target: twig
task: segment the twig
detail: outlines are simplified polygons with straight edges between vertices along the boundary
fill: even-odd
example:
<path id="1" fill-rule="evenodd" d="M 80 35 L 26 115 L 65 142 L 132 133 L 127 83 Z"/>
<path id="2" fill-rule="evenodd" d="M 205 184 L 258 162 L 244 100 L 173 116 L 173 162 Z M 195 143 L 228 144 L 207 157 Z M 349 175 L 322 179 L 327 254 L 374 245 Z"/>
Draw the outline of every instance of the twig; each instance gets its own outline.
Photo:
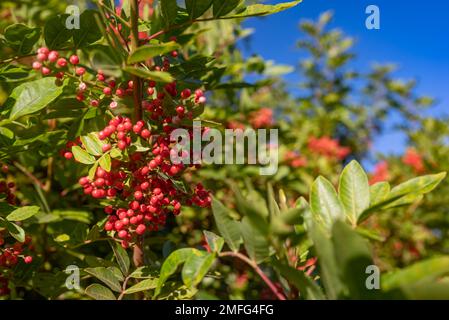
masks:
<path id="1" fill-rule="evenodd" d="M 25 174 L 30 180 L 42 189 L 45 190 L 45 185 L 35 176 L 23 166 L 19 163 L 17 161 L 13 161 L 13 165 Z"/>
<path id="2" fill-rule="evenodd" d="M 257 263 L 249 259 L 249 258 L 242 254 L 237 252 L 233 252 L 227 251 L 229 252 L 223 252 L 218 256 L 223 257 L 229 256 L 232 257 L 237 258 L 243 261 L 253 268 L 267 285 L 279 300 L 286 300 L 286 299 L 283 293 L 279 291 L 279 290 L 267 276 L 260 268 L 257 264 Z"/>

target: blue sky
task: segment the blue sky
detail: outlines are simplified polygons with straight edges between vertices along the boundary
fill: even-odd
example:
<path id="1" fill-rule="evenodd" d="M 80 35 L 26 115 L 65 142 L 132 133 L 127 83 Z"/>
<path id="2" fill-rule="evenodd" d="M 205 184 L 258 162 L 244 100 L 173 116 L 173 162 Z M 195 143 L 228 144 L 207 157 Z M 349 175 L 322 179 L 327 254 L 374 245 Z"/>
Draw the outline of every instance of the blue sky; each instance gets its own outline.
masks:
<path id="1" fill-rule="evenodd" d="M 256 53 L 267 59 L 273 60 L 278 63 L 296 66 L 301 54 L 295 47 L 295 43 L 301 36 L 297 23 L 302 19 L 316 19 L 321 12 L 328 10 L 334 10 L 334 19 L 331 26 L 339 28 L 357 40 L 353 51 L 358 55 L 354 65 L 360 70 L 366 70 L 374 62 L 392 62 L 398 65 L 397 77 L 407 80 L 413 78 L 418 80 L 417 93 L 437 97 L 437 105 L 429 111 L 434 116 L 449 114 L 449 0 L 429 0 L 425 1 L 409 0 L 304 0 L 297 7 L 265 18 L 252 18 L 245 21 L 245 26 L 256 30 L 251 37 L 250 47 L 244 50 L 246 55 Z M 405 137 L 391 129 L 375 141 L 373 150 L 387 153 L 402 152 L 405 142 Z M 380 8 L 381 30 L 368 30 L 365 26 L 366 13 L 365 8 L 372 3 Z M 299 74 L 294 73 L 284 77 L 288 82 L 300 82 Z M 272 4 L 283 2 L 271 0 L 266 2 Z"/>

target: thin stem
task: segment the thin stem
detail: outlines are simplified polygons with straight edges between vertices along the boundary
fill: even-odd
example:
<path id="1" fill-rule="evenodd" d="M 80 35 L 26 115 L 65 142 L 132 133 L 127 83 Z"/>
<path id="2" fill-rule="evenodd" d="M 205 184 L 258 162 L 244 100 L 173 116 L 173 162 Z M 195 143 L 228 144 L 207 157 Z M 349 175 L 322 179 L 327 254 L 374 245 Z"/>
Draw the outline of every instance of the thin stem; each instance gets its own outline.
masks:
<path id="1" fill-rule="evenodd" d="M 25 174 L 30 180 L 42 189 L 45 190 L 45 185 L 35 176 L 23 166 L 19 163 L 17 161 L 13 161 L 13 165 Z"/>
<path id="2" fill-rule="evenodd" d="M 139 38 L 138 25 L 139 13 L 138 0 L 130 0 L 130 7 L 131 37 L 131 47 L 134 52 L 139 46 Z M 141 106 L 142 98 L 142 92 L 141 88 L 142 84 L 141 79 L 137 76 L 133 75 L 132 79 L 133 79 L 134 108 L 135 120 L 137 121 L 142 119 L 142 104 Z"/>
<path id="3" fill-rule="evenodd" d="M 118 300 L 122 300 L 125 294 L 127 284 L 130 278 L 130 276 L 127 276 L 124 281 L 123 283 L 121 292 L 118 298 L 116 299 Z"/>
<path id="4" fill-rule="evenodd" d="M 267 285 L 279 300 L 286 300 L 285 296 L 284 295 L 273 283 L 268 277 L 260 268 L 257 264 L 257 263 L 249 259 L 249 258 L 242 254 L 237 252 L 232 252 L 228 251 L 230 252 L 224 252 L 220 253 L 219 257 L 224 257 L 228 256 L 232 257 L 237 258 L 243 261 L 253 268 Z"/>

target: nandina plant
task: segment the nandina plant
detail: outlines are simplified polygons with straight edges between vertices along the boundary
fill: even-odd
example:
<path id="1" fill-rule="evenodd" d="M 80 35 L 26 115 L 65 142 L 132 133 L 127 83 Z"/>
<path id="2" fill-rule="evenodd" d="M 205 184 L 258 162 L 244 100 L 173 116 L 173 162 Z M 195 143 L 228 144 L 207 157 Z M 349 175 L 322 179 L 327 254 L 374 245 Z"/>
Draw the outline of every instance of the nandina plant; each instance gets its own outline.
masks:
<path id="1" fill-rule="evenodd" d="M 83 11 L 80 15 L 55 12 L 43 22 L 38 19 L 33 24 L 11 23 L 4 29 L 5 58 L 1 60 L 1 77 L 6 80 L 8 96 L 1 109 L 1 159 L 6 177 L 1 181 L 0 252 L 0 295 L 4 297 L 43 296 L 52 297 L 62 294 L 60 289 L 50 292 L 46 272 L 58 266 L 63 270 L 70 264 L 70 255 L 76 251 L 76 265 L 86 273 L 103 281 L 122 298 L 143 291 L 150 290 L 158 276 L 144 268 L 157 268 L 150 242 L 170 233 L 165 224 L 172 224 L 175 216 L 182 214 L 184 207 L 209 208 L 212 200 L 211 193 L 200 183 L 185 180 L 201 169 L 200 165 L 172 163 L 170 156 L 175 151 L 169 133 L 180 127 L 191 132 L 193 120 L 203 120 L 202 115 L 207 106 L 207 92 L 217 89 L 225 79 L 224 69 L 211 56 L 204 55 L 194 43 L 199 35 L 190 28 L 199 23 L 268 15 L 296 6 L 300 1 L 271 5 L 254 4 L 246 5 L 241 1 L 186 1 L 182 8 L 173 0 L 143 3 L 133 0 L 124 6 L 101 0 L 96 2 L 97 8 Z M 74 279 L 74 291 L 64 290 L 70 296 L 88 295 L 95 298 L 114 297 L 106 287 L 96 283 L 81 291 Z M 198 261 L 193 257 L 204 257 L 193 250 L 189 255 L 193 273 L 186 297 L 191 297 L 206 272 L 197 273 L 194 269 Z M 180 288 L 158 287 L 157 296 L 163 288 L 172 295 Z M 138 285 L 141 289 L 127 290 L 130 284 Z M 64 274 L 52 274 L 63 283 Z M 29 231 L 41 236 L 35 237 L 24 236 Z M 143 284 L 136 279 L 144 279 L 148 282 Z M 259 116 L 253 121 L 264 122 Z M 111 246 L 105 247 L 103 242 L 110 242 Z M 131 269 L 129 255 L 134 263 Z M 113 252 L 116 262 L 111 262 Z"/>

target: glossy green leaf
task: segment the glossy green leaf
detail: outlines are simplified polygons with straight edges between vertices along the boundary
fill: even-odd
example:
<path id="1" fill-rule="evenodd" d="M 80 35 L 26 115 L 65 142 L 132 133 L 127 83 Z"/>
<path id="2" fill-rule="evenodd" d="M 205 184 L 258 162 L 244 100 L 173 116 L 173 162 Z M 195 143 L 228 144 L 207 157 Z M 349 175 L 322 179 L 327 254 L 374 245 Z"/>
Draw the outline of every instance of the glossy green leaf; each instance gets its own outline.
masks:
<path id="1" fill-rule="evenodd" d="M 86 164 L 91 164 L 95 163 L 96 160 L 94 156 L 90 155 L 87 151 L 78 146 L 73 146 L 72 148 L 72 152 L 75 159 L 76 160 L 81 163 Z"/>
<path id="2" fill-rule="evenodd" d="M 150 71 L 142 68 L 134 67 L 128 67 L 130 66 L 123 68 L 123 71 L 139 77 L 144 79 L 153 80 L 159 82 L 168 83 L 173 81 L 173 78 L 169 73 L 161 71 Z"/>
<path id="3" fill-rule="evenodd" d="M 6 218 L 9 221 L 22 221 L 27 219 L 33 216 L 38 212 L 39 212 L 40 208 L 36 206 L 24 206 L 26 207 L 21 207 L 11 212 Z"/>
<path id="4" fill-rule="evenodd" d="M 5 28 L 4 32 L 4 36 L 7 45 L 13 49 L 18 55 L 22 55 L 27 54 L 33 49 L 33 47 L 39 39 L 41 34 L 41 28 L 31 28 L 23 24 L 12 24 Z"/>
<path id="5" fill-rule="evenodd" d="M 21 227 L 14 223 L 10 222 L 6 220 L 1 221 L 0 219 L 0 224 L 4 225 L 11 236 L 15 238 L 18 242 L 22 242 L 22 244 L 25 240 L 25 232 Z"/>
<path id="6" fill-rule="evenodd" d="M 130 260 L 127 251 L 124 249 L 122 247 L 119 243 L 115 242 L 111 242 L 111 246 L 113 250 L 115 258 L 124 276 L 128 275 L 130 266 Z"/>
<path id="7" fill-rule="evenodd" d="M 164 284 L 170 276 L 174 274 L 180 265 L 184 263 L 191 255 L 196 254 L 198 255 L 200 251 L 196 249 L 192 248 L 185 248 L 174 251 L 170 254 L 164 262 L 161 268 L 160 275 L 157 287 L 155 293 L 155 297 L 160 293 L 162 288 Z"/>
<path id="8" fill-rule="evenodd" d="M 213 198 L 212 203 L 212 209 L 217 228 L 220 234 L 224 239 L 232 251 L 238 251 L 240 246 L 241 236 L 239 226 L 239 222 L 231 218 L 228 213 L 228 209 L 220 202 L 217 199 Z"/>
<path id="9" fill-rule="evenodd" d="M 193 287 L 200 283 L 209 270 L 215 260 L 215 254 L 211 254 L 204 251 L 199 251 L 190 255 L 186 261 L 183 267 L 182 272 L 182 277 L 184 284 L 188 287 Z"/>
<path id="10" fill-rule="evenodd" d="M 76 48 L 81 48 L 91 44 L 101 39 L 102 35 L 101 30 L 97 24 L 95 17 L 96 13 L 94 10 L 86 10 L 79 16 L 80 22 L 80 29 L 73 29 L 73 41 Z"/>
<path id="11" fill-rule="evenodd" d="M 135 285 L 125 290 L 125 294 L 132 294 L 138 292 L 146 291 L 154 289 L 157 287 L 158 279 L 156 278 L 152 278 L 150 279 L 145 279 L 141 281 Z"/>
<path id="12" fill-rule="evenodd" d="M 50 49 L 58 49 L 62 48 L 70 41 L 72 36 L 73 30 L 67 28 L 65 24 L 67 19 L 70 16 L 67 14 L 62 14 L 64 15 L 55 16 L 48 19 L 45 24 L 44 29 L 44 35 L 46 46 Z"/>
<path id="13" fill-rule="evenodd" d="M 323 177 L 320 176 L 313 182 L 310 195 L 311 207 L 314 216 L 318 216 L 322 221 L 328 230 L 330 230 L 334 221 L 339 220 L 345 220 L 345 215 L 343 206 L 340 201 L 334 188 L 330 182 Z"/>
<path id="14" fill-rule="evenodd" d="M 96 267 L 94 268 L 88 268 L 84 269 L 85 272 L 91 275 L 101 281 L 114 291 L 119 292 L 121 292 L 121 285 L 119 281 L 112 271 L 104 267 Z"/>
<path id="15" fill-rule="evenodd" d="M 388 198 L 392 198 L 397 196 L 409 194 L 409 193 L 414 194 L 424 194 L 429 192 L 436 188 L 441 181 L 446 177 L 446 171 L 441 173 L 435 174 L 422 176 L 411 179 L 391 189 L 391 191 Z"/>
<path id="16" fill-rule="evenodd" d="M 370 204 L 370 190 L 367 175 L 359 164 L 354 159 L 345 167 L 340 177 L 339 184 L 339 197 L 344 208 L 346 215 L 353 225 L 356 225 L 358 218 L 364 210 L 368 208 Z"/>
<path id="17" fill-rule="evenodd" d="M 98 162 L 101 168 L 103 168 L 106 172 L 110 172 L 111 170 L 111 158 L 109 154 L 107 153 L 105 154 L 99 158 Z"/>
<path id="18" fill-rule="evenodd" d="M 371 252 L 368 241 L 360 236 L 359 234 L 348 225 L 342 221 L 336 221 L 332 229 L 332 241 L 334 249 L 335 259 L 339 272 L 339 276 L 349 291 L 349 296 L 354 299 L 366 299 L 375 297 L 375 290 L 369 290 L 366 285 L 367 274 L 366 273 L 367 267 L 374 265 L 371 256 Z"/>
<path id="19" fill-rule="evenodd" d="M 85 150 L 92 155 L 99 156 L 103 154 L 102 150 L 102 146 L 103 144 L 99 138 L 94 134 L 89 134 L 85 136 L 81 136 L 80 139 L 83 145 Z"/>
<path id="20" fill-rule="evenodd" d="M 178 9 L 177 2 L 176 0 L 160 0 L 160 6 L 163 19 L 166 26 L 172 25 L 174 22 L 177 16 Z"/>
<path id="21" fill-rule="evenodd" d="M 370 186 L 370 206 L 373 206 L 383 201 L 383 200 L 387 198 L 390 191 L 390 186 L 388 182 L 379 182 Z"/>
<path id="22" fill-rule="evenodd" d="M 213 0 L 185 0 L 186 8 L 188 14 L 191 19 L 195 19 L 199 17 L 205 13 L 207 9 L 209 9 L 212 5 Z"/>
<path id="23" fill-rule="evenodd" d="M 247 6 L 244 10 L 235 14 L 231 14 L 221 18 L 227 19 L 251 17 L 256 16 L 263 16 L 272 14 L 280 12 L 291 8 L 299 4 L 303 0 L 293 1 L 284 3 L 280 3 L 275 5 L 255 4 Z M 215 0 L 218 1 L 220 0 Z"/>
<path id="24" fill-rule="evenodd" d="M 221 17 L 226 15 L 236 8 L 242 1 L 243 0 L 229 0 L 225 1 L 219 0 L 213 0 L 213 16 L 216 17 Z"/>
<path id="25" fill-rule="evenodd" d="M 269 244 L 265 235 L 261 233 L 258 229 L 253 226 L 249 220 L 248 217 L 244 217 L 240 224 L 240 228 L 245 248 L 250 258 L 254 261 L 258 263 L 262 262 L 269 257 L 270 252 L 269 248 Z"/>
<path id="26" fill-rule="evenodd" d="M 390 290 L 401 286 L 426 281 L 434 280 L 441 276 L 449 273 L 449 256 L 441 256 L 432 258 L 418 262 L 401 270 L 393 271 L 387 274 L 382 277 L 381 287 L 386 290 Z"/>
<path id="27" fill-rule="evenodd" d="M 5 104 L 6 109 L 7 108 L 11 107 L 11 111 L 9 117 L 10 120 L 15 120 L 23 116 L 37 112 L 46 107 L 58 98 L 63 91 L 64 86 L 56 86 L 54 78 L 50 77 L 47 77 L 22 84 L 16 87 L 12 92 Z"/>
<path id="28" fill-rule="evenodd" d="M 99 284 L 92 284 L 86 288 L 85 293 L 89 296 L 96 300 L 116 300 L 116 298 L 111 290 Z"/>
<path id="29" fill-rule="evenodd" d="M 209 246 L 210 250 L 217 253 L 221 252 L 222 249 L 224 244 L 224 239 L 221 237 L 217 235 L 212 232 L 208 231 L 204 230 L 206 231 L 203 231 L 206 241 Z"/>
<path id="30" fill-rule="evenodd" d="M 134 51 L 131 54 L 128 58 L 128 64 L 132 64 L 148 60 L 154 57 L 167 54 L 175 50 L 179 49 L 180 45 L 175 42 L 171 41 L 166 43 L 156 44 L 150 44 L 142 46 L 138 48 Z"/>

